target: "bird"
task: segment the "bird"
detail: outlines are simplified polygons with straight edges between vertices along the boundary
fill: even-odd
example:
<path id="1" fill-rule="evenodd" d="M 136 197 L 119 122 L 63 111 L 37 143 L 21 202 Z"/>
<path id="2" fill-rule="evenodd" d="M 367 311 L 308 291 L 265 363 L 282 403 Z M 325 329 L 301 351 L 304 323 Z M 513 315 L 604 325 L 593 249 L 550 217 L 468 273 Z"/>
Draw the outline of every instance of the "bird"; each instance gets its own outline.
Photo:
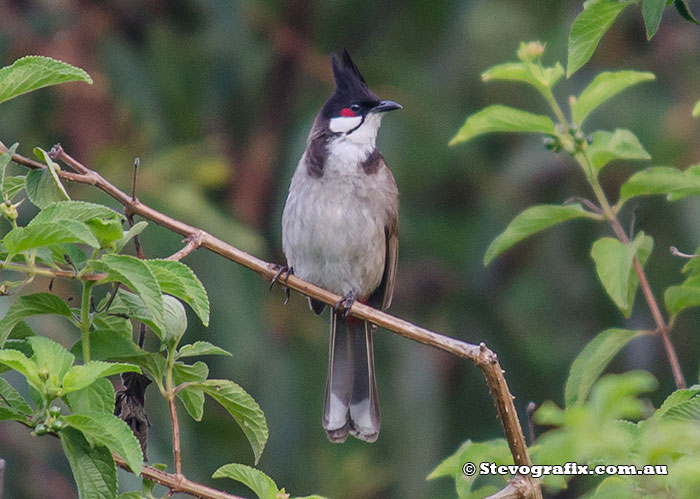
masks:
<path id="1" fill-rule="evenodd" d="M 293 174 L 282 218 L 282 244 L 287 263 L 284 271 L 344 297 L 331 309 L 329 356 L 322 423 L 330 442 L 344 442 L 348 435 L 367 442 L 376 442 L 380 428 L 380 414 L 374 365 L 373 338 L 375 325 L 348 315 L 355 300 L 385 311 L 391 304 L 397 268 L 398 244 L 398 189 L 392 173 L 376 145 L 376 138 L 384 113 L 403 108 L 397 102 L 381 99 L 369 89 L 363 77 L 347 51 L 343 49 L 342 58 L 333 53 L 331 60 L 335 88 L 316 116 L 306 142 L 306 148 Z M 310 309 L 318 315 L 326 308 L 323 302 L 309 298 Z"/>

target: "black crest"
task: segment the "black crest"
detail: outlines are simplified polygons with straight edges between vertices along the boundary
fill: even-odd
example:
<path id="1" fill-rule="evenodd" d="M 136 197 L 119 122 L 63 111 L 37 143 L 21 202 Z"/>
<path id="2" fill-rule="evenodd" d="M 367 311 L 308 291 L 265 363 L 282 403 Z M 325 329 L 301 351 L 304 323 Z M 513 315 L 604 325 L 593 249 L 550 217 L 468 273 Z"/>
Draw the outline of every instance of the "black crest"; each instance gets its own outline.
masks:
<path id="1" fill-rule="evenodd" d="M 369 89 L 357 67 L 352 60 L 348 52 L 344 49 L 342 55 L 342 62 L 335 53 L 333 54 L 331 60 L 335 84 L 335 91 L 328 100 L 324 106 L 323 111 L 326 117 L 334 115 L 342 108 L 354 103 L 370 103 L 375 104 L 379 102 L 379 98 Z"/>

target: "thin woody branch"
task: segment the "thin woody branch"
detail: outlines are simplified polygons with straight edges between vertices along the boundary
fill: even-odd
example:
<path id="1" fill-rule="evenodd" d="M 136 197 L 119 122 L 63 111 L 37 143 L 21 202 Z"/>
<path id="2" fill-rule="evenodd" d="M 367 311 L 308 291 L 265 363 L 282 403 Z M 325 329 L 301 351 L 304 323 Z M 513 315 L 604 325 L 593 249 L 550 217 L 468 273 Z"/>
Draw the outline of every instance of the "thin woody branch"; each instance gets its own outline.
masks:
<path id="1" fill-rule="evenodd" d="M 172 492 L 181 492 L 189 494 L 196 497 L 211 499 L 246 499 L 246 498 L 221 491 L 198 483 L 190 480 L 182 475 L 171 474 L 146 465 L 143 465 L 141 476 L 166 487 Z M 116 465 L 127 471 L 131 471 L 124 460 L 118 456 L 113 455 Z"/>
<path id="2" fill-rule="evenodd" d="M 477 345 L 439 334 L 356 301 L 350 310 L 350 314 L 414 341 L 440 349 L 471 361 L 482 370 L 494 402 L 516 465 L 532 465 L 522 429 L 513 400 L 496 354 L 483 343 Z M 86 167 L 66 153 L 59 144 L 51 150 L 51 158 L 62 161 L 76 173 L 60 171 L 59 176 L 64 179 L 97 187 L 124 206 L 126 213 L 140 216 L 156 223 L 190 240 L 198 240 L 200 246 L 252 270 L 267 280 L 272 280 L 279 269 L 277 265 L 262 260 L 223 241 L 200 229 L 181 222 L 146 205 L 117 188 L 97 172 Z M 334 306 L 342 297 L 292 275 L 284 278 L 285 285 L 302 294 Z M 45 168 L 45 166 L 15 153 L 13 161 L 29 168 Z M 539 483 L 531 478 L 526 478 L 530 485 L 528 494 L 521 496 L 541 498 Z M 0 151 L 6 151 L 4 147 L 0 146 Z"/>

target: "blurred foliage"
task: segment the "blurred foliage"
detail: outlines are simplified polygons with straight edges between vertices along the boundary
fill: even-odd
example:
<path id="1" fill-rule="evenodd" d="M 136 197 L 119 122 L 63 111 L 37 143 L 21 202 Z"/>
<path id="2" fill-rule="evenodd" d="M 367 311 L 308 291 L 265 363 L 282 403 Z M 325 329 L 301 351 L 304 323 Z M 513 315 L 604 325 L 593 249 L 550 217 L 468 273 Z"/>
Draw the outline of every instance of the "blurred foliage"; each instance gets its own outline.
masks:
<path id="1" fill-rule="evenodd" d="M 564 60 L 570 26 L 582 2 L 542 0 L 524 5 L 513 0 L 377 2 L 340 0 L 335 2 L 246 0 L 61 2 L 0 0 L 0 65 L 6 65 L 26 54 L 50 55 L 87 70 L 95 85 L 71 84 L 26 95 L 3 104 L 0 141 L 48 148 L 55 142 L 128 192 L 134 157 L 141 157 L 136 195 L 154 207 L 203 228 L 263 258 L 281 262 L 279 223 L 289 181 L 314 116 L 332 89 L 328 54 L 347 46 L 375 93 L 402 103 L 404 110 L 384 122 L 378 141 L 401 189 L 399 274 L 392 312 L 422 325 L 471 342 L 485 342 L 498 353 L 521 415 L 528 401 L 563 400 L 563 380 L 576 354 L 600 331 L 613 325 L 633 330 L 651 322 L 642 306 L 626 320 L 599 286 L 589 254 L 590 240 L 608 232 L 589 223 L 573 222 L 524 241 L 485 269 L 482 263 L 487 247 L 517 213 L 531 204 L 558 203 L 586 191 L 586 183 L 566 158 L 549 154 L 537 138 L 512 135 L 480 138 L 467 148 L 446 146 L 465 116 L 494 102 L 535 111 L 541 96 L 505 83 L 480 84 L 480 73 L 498 61 L 510 59 L 520 40 L 541 39 L 554 59 Z M 380 332 L 375 347 L 383 425 L 381 439 L 371 446 L 358 442 L 330 446 L 320 424 L 327 351 L 327 325 L 308 312 L 305 301 L 296 295 L 285 308 L 281 291 L 270 292 L 257 275 L 201 250 L 186 258 L 209 292 L 212 314 L 206 330 L 193 319 L 185 341 L 209 340 L 234 354 L 211 362 L 211 376 L 233 378 L 261 404 L 270 428 L 270 439 L 258 467 L 295 494 L 318 492 L 330 497 L 442 497 L 455 494 L 448 480 L 424 481 L 427 474 L 466 439 L 480 442 L 503 434 L 480 372 L 455 358 Z M 621 13 L 588 63 L 571 77 L 566 90 L 578 94 L 600 70 L 631 68 L 654 72 L 658 79 L 621 96 L 586 121 L 590 129 L 630 128 L 658 164 L 685 165 L 698 161 L 697 132 L 691 112 L 697 96 L 699 30 L 668 9 L 652 42 L 648 42 L 639 8 Z M 626 205 L 621 216 L 627 224 L 635 211 L 637 227 L 654 236 L 656 249 L 645 266 L 655 291 L 680 282 L 681 261 L 663 250 L 671 245 L 684 249 L 698 247 L 697 198 L 670 204 L 656 198 Z M 74 497 L 69 470 L 57 443 L 20 436 L 0 425 L 0 453 L 7 462 L 5 492 L 7 498 Z M 221 462 L 253 462 L 242 432 L 231 429 L 226 413 L 211 406 L 198 426 L 182 418 L 184 469 L 192 479 L 206 481 Z M 661 383 L 650 399 L 658 406 L 674 385 L 657 337 L 638 338 L 612 366 L 612 370 L 649 369 Z M 687 378 L 698 371 L 697 311 L 689 311 L 677 319 L 673 334 Z M 150 462 L 171 462 L 167 407 L 154 403 L 150 408 Z M 141 238 L 147 257 L 167 257 L 182 246 L 177 236 L 152 225 Z M 604 190 L 615 193 L 636 165 L 615 163 L 600 176 Z M 65 324 L 38 317 L 33 325 L 51 328 L 53 338 L 67 346 L 77 339 Z M 112 203 L 94 189 L 69 185 L 76 198 Z M 80 291 L 56 282 L 65 297 Z M 37 279 L 34 291 L 44 291 L 48 282 Z"/>

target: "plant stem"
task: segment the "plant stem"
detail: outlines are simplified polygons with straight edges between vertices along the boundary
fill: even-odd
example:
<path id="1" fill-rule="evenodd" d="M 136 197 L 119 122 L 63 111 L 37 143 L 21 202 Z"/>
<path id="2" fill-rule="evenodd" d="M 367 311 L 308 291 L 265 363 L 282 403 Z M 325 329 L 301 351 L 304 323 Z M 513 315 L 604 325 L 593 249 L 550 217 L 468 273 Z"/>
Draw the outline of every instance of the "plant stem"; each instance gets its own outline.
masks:
<path id="1" fill-rule="evenodd" d="M 175 401 L 176 394 L 173 381 L 173 371 L 175 360 L 175 347 L 168 350 L 166 377 L 166 397 L 168 402 L 172 426 L 173 448 L 173 453 L 176 475 L 182 475 L 179 423 L 176 410 Z"/>
<path id="2" fill-rule="evenodd" d="M 643 294 L 656 325 L 656 331 L 661 335 L 667 357 L 672 370 L 675 382 L 677 388 L 685 388 L 686 385 L 675 349 L 670 339 L 670 328 L 666 323 L 638 257 L 635 255 L 633 261 L 634 270 L 638 277 Z M 590 174 L 588 178 L 594 193 L 603 211 L 618 239 L 624 244 L 630 244 L 630 239 L 618 219 L 615 212 L 611 207 L 596 176 Z M 584 153 L 579 153 L 574 156 L 584 171 L 594 172 L 589 159 Z"/>
<path id="3" fill-rule="evenodd" d="M 90 316 L 90 301 L 92 285 L 96 284 L 92 281 L 83 281 L 83 288 L 81 302 L 81 322 L 83 357 L 84 364 L 87 364 L 90 360 L 90 353 L 89 334 L 91 325 Z"/>

